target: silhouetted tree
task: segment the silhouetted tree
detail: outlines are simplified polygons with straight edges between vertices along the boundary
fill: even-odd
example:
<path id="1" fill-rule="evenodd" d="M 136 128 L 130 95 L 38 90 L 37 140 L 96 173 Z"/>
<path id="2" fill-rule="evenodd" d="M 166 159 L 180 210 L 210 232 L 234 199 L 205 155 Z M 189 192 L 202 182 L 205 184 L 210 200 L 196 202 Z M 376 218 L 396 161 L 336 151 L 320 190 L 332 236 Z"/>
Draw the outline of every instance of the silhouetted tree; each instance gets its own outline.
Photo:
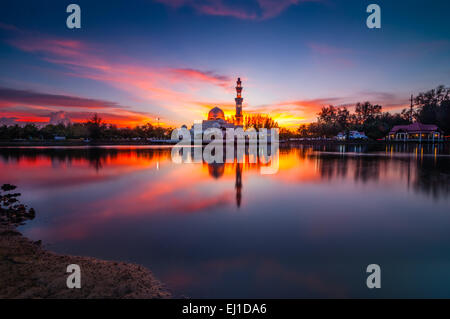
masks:
<path id="1" fill-rule="evenodd" d="M 102 120 L 98 115 L 96 112 L 92 117 L 87 123 L 87 125 L 89 132 L 89 136 L 93 139 L 97 139 L 101 137 L 102 130 L 106 127 L 102 127 Z"/>
<path id="2" fill-rule="evenodd" d="M 380 114 L 381 116 L 382 107 L 379 105 L 374 105 L 369 102 L 360 103 L 358 102 L 355 107 L 355 113 L 358 124 L 363 124 L 367 122 L 368 121 L 376 119 Z"/>
<path id="3" fill-rule="evenodd" d="M 271 118 L 271 117 L 267 115 L 258 114 L 254 114 L 252 115 L 248 115 L 244 117 L 244 128 L 247 129 L 252 128 L 256 129 L 265 128 L 269 129 L 278 127 L 278 123 Z"/>
<path id="4" fill-rule="evenodd" d="M 439 126 L 446 134 L 450 134 L 450 88 L 446 88 L 445 86 L 441 85 L 436 88 L 426 92 L 419 94 L 415 99 L 415 103 L 417 106 L 417 110 L 415 114 L 415 118 L 420 122 L 426 124 L 435 124 Z"/>

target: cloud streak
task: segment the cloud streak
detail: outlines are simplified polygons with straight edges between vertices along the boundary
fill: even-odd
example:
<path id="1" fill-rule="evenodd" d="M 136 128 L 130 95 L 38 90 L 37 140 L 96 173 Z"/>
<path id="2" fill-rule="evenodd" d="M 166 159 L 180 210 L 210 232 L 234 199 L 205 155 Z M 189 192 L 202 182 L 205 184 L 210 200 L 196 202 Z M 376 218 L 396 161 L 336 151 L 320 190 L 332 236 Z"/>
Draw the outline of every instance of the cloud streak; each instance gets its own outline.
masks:
<path id="1" fill-rule="evenodd" d="M 176 9 L 183 7 L 190 7 L 200 14 L 216 16 L 224 16 L 247 20 L 261 20 L 270 19 L 279 16 L 284 11 L 291 6 L 306 2 L 321 2 L 318 0 L 264 0 L 242 1 L 218 0 L 156 0 L 156 1 Z"/>
<path id="2" fill-rule="evenodd" d="M 64 75 L 74 77 L 94 80 L 105 83 L 117 89 L 127 92 L 136 100 L 158 108 L 164 114 L 174 120 L 179 122 L 187 119 L 198 118 L 200 114 L 195 104 L 190 101 L 196 101 L 195 94 L 198 90 L 209 86 L 209 90 L 213 87 L 217 88 L 223 92 L 230 89 L 232 85 L 231 78 L 213 71 L 182 67 L 174 68 L 149 66 L 135 61 L 129 62 L 127 57 L 114 56 L 112 60 L 101 47 L 80 41 L 57 38 L 41 34 L 37 35 L 22 31 L 16 31 L 15 37 L 7 40 L 9 44 L 23 51 L 38 55 L 43 60 L 65 68 Z M 69 96 L 41 95 L 31 92 L 10 90 L 9 92 L 5 92 L 3 106 L 9 106 L 13 103 L 22 103 L 27 105 L 76 106 L 86 108 L 124 108 L 116 103 L 100 100 L 83 99 Z M 180 115 L 186 118 L 180 120 Z M 158 117 L 165 118 L 159 113 Z"/>
<path id="3" fill-rule="evenodd" d="M 86 108 L 123 108 L 119 105 L 117 103 L 104 100 L 93 99 L 67 95 L 43 93 L 26 90 L 22 90 L 0 87 L 0 107 L 7 107 L 19 105 L 48 106 Z"/>
<path id="4" fill-rule="evenodd" d="M 7 108 L 1 110 L 0 125 L 7 125 L 31 123 L 51 124 L 55 124 L 55 114 L 64 114 L 64 119 L 70 119 L 71 122 L 84 122 L 90 118 L 96 113 L 107 123 L 123 127 L 141 125 L 144 123 L 150 122 L 150 114 L 143 113 L 126 110 L 108 109 L 97 111 L 76 110 L 70 111 L 58 111 L 57 109 L 42 107 L 36 108 L 32 106 L 25 106 L 21 107 Z"/>

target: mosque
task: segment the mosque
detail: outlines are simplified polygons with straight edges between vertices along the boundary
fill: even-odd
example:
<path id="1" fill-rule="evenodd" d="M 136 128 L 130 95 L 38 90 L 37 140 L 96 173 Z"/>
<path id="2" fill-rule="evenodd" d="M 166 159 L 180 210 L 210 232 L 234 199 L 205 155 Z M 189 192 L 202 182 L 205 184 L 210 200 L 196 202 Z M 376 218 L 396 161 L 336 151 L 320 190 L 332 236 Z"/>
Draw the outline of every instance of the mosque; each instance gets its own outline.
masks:
<path id="1" fill-rule="evenodd" d="M 234 118 L 230 120 L 226 120 L 223 110 L 218 107 L 214 107 L 209 111 L 207 120 L 202 120 L 202 132 L 210 128 L 216 128 L 220 129 L 224 131 L 228 128 L 243 128 L 243 123 L 242 102 L 243 104 L 242 91 L 243 89 L 241 80 L 242 79 L 238 78 L 236 84 L 236 99 L 235 97 L 236 108 Z M 191 129 L 191 135 L 195 131 L 193 126 Z"/>

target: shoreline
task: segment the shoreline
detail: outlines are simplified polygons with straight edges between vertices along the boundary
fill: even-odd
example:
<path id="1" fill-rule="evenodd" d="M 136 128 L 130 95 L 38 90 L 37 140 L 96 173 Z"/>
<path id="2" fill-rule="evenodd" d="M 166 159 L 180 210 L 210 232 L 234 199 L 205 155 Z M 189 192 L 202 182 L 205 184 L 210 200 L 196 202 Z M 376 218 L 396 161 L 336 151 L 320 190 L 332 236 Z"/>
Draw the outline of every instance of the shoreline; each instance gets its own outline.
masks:
<path id="1" fill-rule="evenodd" d="M 144 267 L 139 265 L 123 262 L 108 261 L 90 257 L 86 257 L 56 254 L 43 248 L 40 241 L 34 242 L 25 237 L 14 228 L 0 225 L 0 273 L 6 275 L 0 277 L 0 299 L 48 298 L 85 299 L 105 298 L 112 299 L 149 299 L 153 298 L 160 299 L 173 298 L 171 294 L 160 281 L 155 278 L 151 271 Z M 65 271 L 69 264 L 78 264 L 81 268 L 81 289 L 69 289 L 66 285 L 67 276 L 71 275 Z"/>
<path id="2" fill-rule="evenodd" d="M 103 141 L 101 140 L 93 142 L 74 141 L 70 140 L 66 141 L 57 141 L 50 140 L 46 141 L 0 141 L 0 147 L 30 147 L 53 146 L 84 146 L 89 147 L 104 146 L 137 145 L 148 146 L 157 145 L 175 145 L 175 143 L 169 140 L 165 141 L 151 141 L 153 142 L 145 141 Z"/>
<path id="3" fill-rule="evenodd" d="M 102 141 L 101 140 L 87 143 L 82 141 L 54 141 L 50 140 L 48 141 L 0 141 L 0 147 L 8 148 L 21 147 L 91 147 L 114 146 L 172 146 L 176 145 L 176 142 L 170 140 L 164 141 Z M 450 141 L 438 141 L 440 142 L 424 141 L 420 142 L 416 141 L 360 141 L 348 141 L 326 140 L 280 140 L 279 143 L 285 145 L 387 145 L 410 144 L 449 144 Z"/>

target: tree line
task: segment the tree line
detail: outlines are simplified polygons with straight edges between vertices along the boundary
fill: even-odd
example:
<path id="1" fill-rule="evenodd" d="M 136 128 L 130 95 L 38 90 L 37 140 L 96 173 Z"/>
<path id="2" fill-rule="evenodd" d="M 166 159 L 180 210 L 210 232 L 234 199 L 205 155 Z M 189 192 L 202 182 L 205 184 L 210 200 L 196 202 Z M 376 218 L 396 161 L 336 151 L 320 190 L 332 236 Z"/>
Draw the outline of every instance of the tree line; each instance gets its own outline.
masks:
<path id="1" fill-rule="evenodd" d="M 62 136 L 68 139 L 103 139 L 107 140 L 118 139 L 145 138 L 164 139 L 169 138 L 173 128 L 167 128 L 153 125 L 149 123 L 133 128 L 126 127 L 121 129 L 115 125 L 105 123 L 96 113 L 90 119 L 83 123 L 71 123 L 67 125 L 61 124 L 55 125 L 49 124 L 40 128 L 34 124 L 27 124 L 23 126 L 16 125 L 10 126 L 0 126 L 0 139 L 6 140 L 19 139 L 54 139 L 55 136 Z"/>
<path id="2" fill-rule="evenodd" d="M 384 138 L 395 125 L 403 125 L 410 124 L 412 119 L 424 124 L 435 124 L 443 130 L 445 135 L 450 135 L 450 89 L 442 85 L 434 89 L 418 94 L 414 99 L 413 110 L 406 108 L 400 113 L 383 112 L 383 106 L 366 102 L 360 102 L 355 105 L 354 112 L 350 112 L 347 107 L 338 107 L 331 105 L 323 107 L 319 113 L 316 122 L 302 125 L 296 130 L 291 130 L 284 128 L 280 128 L 280 138 L 285 139 L 295 137 L 311 138 L 322 137 L 330 138 L 335 136 L 340 132 L 348 134 L 349 131 L 362 131 L 370 138 L 374 140 Z M 75 123 L 67 125 L 47 125 L 40 128 L 34 124 L 7 126 L 0 126 L 0 139 L 8 140 L 15 139 L 52 139 L 56 136 L 63 136 L 69 139 L 89 138 L 94 139 L 109 139 L 153 138 L 160 139 L 169 138 L 173 129 L 155 126 L 150 123 L 132 128 L 120 128 L 115 125 L 106 123 L 95 113 L 91 118 L 84 123 Z M 244 117 L 244 129 L 275 128 L 279 127 L 278 123 L 268 115 L 258 114 L 250 114 Z"/>
<path id="3" fill-rule="evenodd" d="M 354 112 L 352 113 L 345 107 L 336 107 L 331 105 L 323 107 L 319 113 L 316 122 L 309 124 L 301 125 L 297 131 L 297 135 L 301 137 L 334 137 L 340 132 L 359 131 L 363 132 L 371 139 L 377 139 L 384 138 L 395 125 L 404 125 L 411 124 L 413 119 L 423 124 L 434 124 L 443 130 L 446 135 L 450 135 L 450 89 L 442 85 L 434 89 L 421 93 L 414 98 L 413 109 L 408 108 L 404 109 L 399 113 L 392 114 L 388 112 L 383 112 L 382 106 L 368 102 L 356 103 Z"/>

